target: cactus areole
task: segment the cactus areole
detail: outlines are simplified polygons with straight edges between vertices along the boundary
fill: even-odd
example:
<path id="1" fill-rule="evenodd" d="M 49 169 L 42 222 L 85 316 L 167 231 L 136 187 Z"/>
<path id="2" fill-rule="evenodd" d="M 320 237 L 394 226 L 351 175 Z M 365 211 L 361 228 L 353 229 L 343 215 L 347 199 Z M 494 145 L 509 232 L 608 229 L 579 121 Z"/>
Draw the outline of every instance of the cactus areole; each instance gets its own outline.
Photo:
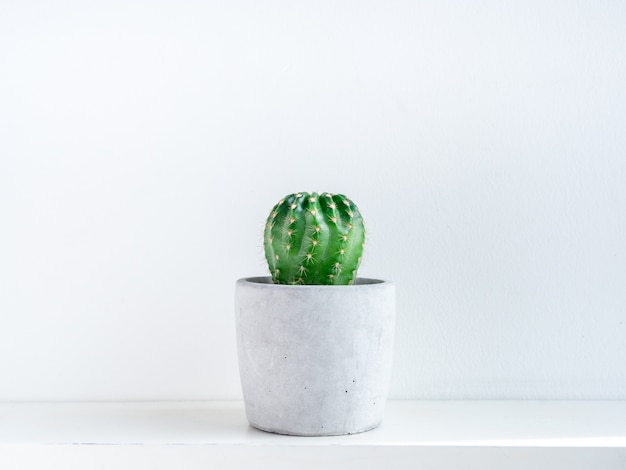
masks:
<path id="1" fill-rule="evenodd" d="M 363 251 L 365 232 L 362 217 L 358 208 L 351 200 L 342 194 L 300 192 L 288 195 L 276 204 L 268 217 L 264 234 L 265 255 L 274 284 L 311 285 L 349 285 L 355 282 Z"/>

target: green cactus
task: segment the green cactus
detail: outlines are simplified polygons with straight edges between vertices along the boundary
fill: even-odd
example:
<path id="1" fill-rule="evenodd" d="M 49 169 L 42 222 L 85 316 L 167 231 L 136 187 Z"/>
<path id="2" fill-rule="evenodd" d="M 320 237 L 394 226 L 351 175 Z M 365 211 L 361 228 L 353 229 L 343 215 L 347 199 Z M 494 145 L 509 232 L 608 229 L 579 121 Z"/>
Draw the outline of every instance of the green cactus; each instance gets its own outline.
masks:
<path id="1" fill-rule="evenodd" d="M 265 254 L 274 284 L 283 284 L 347 285 L 354 283 L 361 260 L 365 236 L 365 231 L 362 217 L 357 206 L 344 195 L 325 193 L 320 194 L 303 192 L 288 195 L 276 204 L 268 217 L 264 234 Z"/>

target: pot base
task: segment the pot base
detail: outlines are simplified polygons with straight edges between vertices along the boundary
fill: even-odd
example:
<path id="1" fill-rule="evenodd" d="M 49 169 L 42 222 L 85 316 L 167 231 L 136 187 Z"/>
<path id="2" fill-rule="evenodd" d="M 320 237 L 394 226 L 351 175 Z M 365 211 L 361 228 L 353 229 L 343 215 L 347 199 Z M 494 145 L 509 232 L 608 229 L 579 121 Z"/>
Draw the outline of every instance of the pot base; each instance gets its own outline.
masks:
<path id="1" fill-rule="evenodd" d="M 327 432 L 319 432 L 313 433 L 293 431 L 271 428 L 266 428 L 262 425 L 258 425 L 250 421 L 249 424 L 253 427 L 261 431 L 275 434 L 284 435 L 306 437 L 340 436 L 358 434 L 370 431 L 380 426 L 381 422 L 367 428 L 347 431 Z"/>

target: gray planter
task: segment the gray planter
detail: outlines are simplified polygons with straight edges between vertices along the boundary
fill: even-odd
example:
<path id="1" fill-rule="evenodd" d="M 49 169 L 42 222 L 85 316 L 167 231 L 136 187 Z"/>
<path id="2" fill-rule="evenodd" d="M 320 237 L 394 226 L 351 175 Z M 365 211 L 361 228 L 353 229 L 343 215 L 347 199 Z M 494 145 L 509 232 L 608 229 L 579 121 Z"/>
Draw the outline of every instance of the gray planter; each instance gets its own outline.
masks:
<path id="1" fill-rule="evenodd" d="M 379 425 L 383 417 L 391 373 L 395 316 L 395 289 L 392 282 L 360 278 L 354 286 L 292 286 L 272 284 L 269 277 L 239 279 L 236 284 L 236 323 L 240 373 L 247 417 L 251 425 L 262 430 L 283 434 L 311 436 L 352 434 L 369 430 Z"/>

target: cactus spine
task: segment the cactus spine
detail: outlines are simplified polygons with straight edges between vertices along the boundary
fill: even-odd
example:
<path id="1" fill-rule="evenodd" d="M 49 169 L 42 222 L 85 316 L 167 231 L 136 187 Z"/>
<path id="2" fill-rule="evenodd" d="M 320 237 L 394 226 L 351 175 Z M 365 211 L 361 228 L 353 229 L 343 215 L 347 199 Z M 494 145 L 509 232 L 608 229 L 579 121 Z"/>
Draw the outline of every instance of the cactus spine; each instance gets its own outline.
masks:
<path id="1" fill-rule="evenodd" d="M 340 194 L 302 192 L 288 195 L 274 206 L 267 220 L 264 236 L 265 254 L 274 284 L 306 284 L 339 285 L 353 284 L 356 278 L 363 251 L 365 232 L 362 217 L 357 206 L 345 196 Z"/>

